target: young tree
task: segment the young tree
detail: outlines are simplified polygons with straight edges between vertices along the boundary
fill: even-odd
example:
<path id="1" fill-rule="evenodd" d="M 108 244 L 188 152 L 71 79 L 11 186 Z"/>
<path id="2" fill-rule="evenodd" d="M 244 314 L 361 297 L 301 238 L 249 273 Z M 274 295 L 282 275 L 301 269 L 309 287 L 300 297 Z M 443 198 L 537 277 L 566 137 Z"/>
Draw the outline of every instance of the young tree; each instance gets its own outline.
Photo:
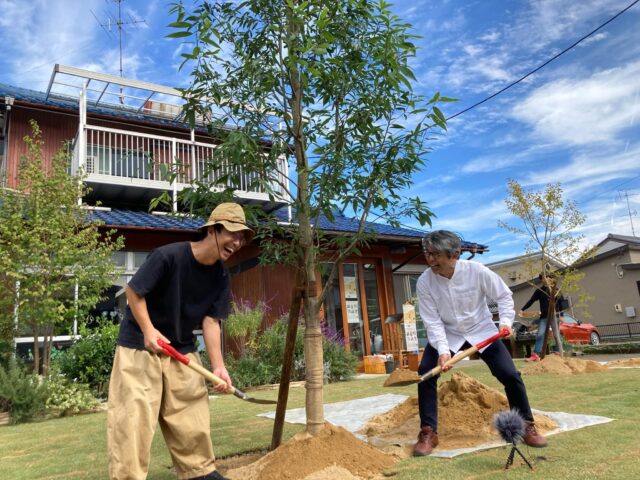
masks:
<path id="1" fill-rule="evenodd" d="M 435 103 L 452 100 L 437 94 L 429 101 L 413 94 L 410 61 L 416 52 L 409 26 L 390 12 L 388 3 L 363 0 L 248 0 L 199 2 L 191 11 L 180 3 L 173 6 L 175 32 L 168 36 L 188 41 L 183 64 L 191 66 L 191 86 L 184 91 L 187 118 L 193 122 L 197 118 L 207 118 L 211 133 L 222 142 L 207 167 L 216 174 L 214 184 L 200 183 L 181 197 L 192 209 L 220 201 L 211 192 L 213 188 L 228 194 L 244 180 L 246 189 L 267 192 L 275 199 L 286 200 L 293 208 L 296 221 L 283 230 L 275 222 L 264 222 L 260 235 L 263 259 L 296 265 L 298 284 L 294 292 L 289 324 L 294 326 L 302 303 L 305 323 L 306 400 L 307 430 L 314 435 L 323 427 L 323 361 L 319 311 L 340 261 L 373 238 L 364 225 L 373 212 L 384 212 L 395 226 L 399 218 L 412 215 L 425 225 L 433 215 L 419 197 L 408 199 L 403 196 L 414 174 L 424 166 L 428 130 L 445 128 L 445 118 Z M 360 221 L 357 234 L 328 236 L 318 228 L 321 215 L 333 221 L 335 212 L 346 210 Z M 319 252 L 332 252 L 329 280 L 322 289 L 315 284 Z M 293 157 L 294 175 L 289 177 L 286 158 Z M 270 240 L 285 235 L 287 244 Z"/>
<path id="2" fill-rule="evenodd" d="M 4 292 L 0 297 L 0 311 L 4 324 L 12 324 L 15 318 L 34 335 L 34 371 L 40 371 L 40 347 L 38 337 L 44 335 L 42 367 L 45 374 L 48 370 L 52 339 L 55 328 L 69 326 L 74 317 L 81 317 L 101 299 L 101 292 L 115 280 L 116 273 L 111 256 L 114 251 L 122 247 L 122 239 L 112 240 L 109 234 L 103 239 L 97 225 L 78 202 L 84 188 L 79 177 L 72 177 L 67 173 L 68 157 L 63 148 L 48 163 L 43 159 L 41 133 L 36 121 L 31 121 L 32 135 L 24 138 L 28 153 L 21 159 L 16 190 L 0 189 L 0 279 Z"/>
<path id="3" fill-rule="evenodd" d="M 579 285 L 584 274 L 573 266 L 592 254 L 592 250 L 584 247 L 584 236 L 576 234 L 575 230 L 585 222 L 585 217 L 577 208 L 575 202 L 563 198 L 563 191 L 559 183 L 548 184 L 543 191 L 526 191 L 516 180 L 510 179 L 507 185 L 508 195 L 505 201 L 508 211 L 519 220 L 518 224 L 509 224 L 499 220 L 499 226 L 518 236 L 526 238 L 525 253 L 530 255 L 525 265 L 526 279 L 534 279 L 542 275 L 541 281 L 549 293 L 549 311 L 545 312 L 557 339 L 560 338 L 555 309 L 556 300 L 563 293 L 567 294 L 574 293 L 578 299 L 577 305 L 587 303 L 588 298 Z M 547 323 L 542 352 L 543 359 L 546 352 L 549 328 Z M 558 342 L 559 353 L 563 354 L 562 342 Z M 530 280 L 532 287 L 538 288 L 534 281 Z"/>

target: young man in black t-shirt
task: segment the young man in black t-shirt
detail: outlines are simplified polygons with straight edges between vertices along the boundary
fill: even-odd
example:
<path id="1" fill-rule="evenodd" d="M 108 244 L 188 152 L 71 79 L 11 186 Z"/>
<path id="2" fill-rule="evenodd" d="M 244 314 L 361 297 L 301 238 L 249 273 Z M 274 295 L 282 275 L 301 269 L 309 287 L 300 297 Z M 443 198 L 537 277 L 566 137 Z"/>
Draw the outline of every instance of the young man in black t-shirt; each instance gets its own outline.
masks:
<path id="1" fill-rule="evenodd" d="M 216 388 L 222 392 L 233 384 L 223 363 L 220 322 L 228 316 L 230 284 L 228 271 L 223 263 L 253 238 L 253 232 L 247 225 L 242 207 L 234 203 L 223 203 L 214 209 L 208 221 L 202 228 L 205 232 L 204 238 L 197 242 L 184 242 L 167 245 L 154 250 L 128 284 L 126 291 L 128 306 L 120 329 L 109 389 L 108 420 L 109 475 L 111 480 L 147 478 L 151 443 L 158 421 L 179 479 L 219 480 L 224 478 L 216 471 L 211 441 L 207 390 L 203 378 L 192 370 L 164 355 L 157 342 L 160 338 L 199 364 L 192 330 L 202 328 L 204 341 L 214 373 L 228 383 Z"/>

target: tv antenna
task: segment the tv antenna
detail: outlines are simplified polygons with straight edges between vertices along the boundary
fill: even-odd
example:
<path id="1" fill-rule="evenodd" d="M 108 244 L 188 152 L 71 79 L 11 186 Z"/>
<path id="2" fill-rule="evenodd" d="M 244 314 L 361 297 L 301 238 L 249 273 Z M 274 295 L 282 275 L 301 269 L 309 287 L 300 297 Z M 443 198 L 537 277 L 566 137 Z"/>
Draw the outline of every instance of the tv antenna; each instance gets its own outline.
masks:
<path id="1" fill-rule="evenodd" d="M 633 223 L 632 214 L 634 215 L 638 214 L 636 210 L 631 210 L 629 202 L 629 194 L 627 190 L 620 190 L 619 193 L 621 197 L 623 192 L 626 199 L 628 213 L 629 219 L 631 226 L 632 236 L 636 237 L 635 236 L 634 224 Z"/>
<path id="2" fill-rule="evenodd" d="M 118 5 L 118 16 L 116 20 L 109 12 L 105 12 L 107 19 L 106 23 L 100 21 L 94 12 L 90 10 L 97 22 L 111 40 L 115 38 L 112 30 L 117 28 L 117 32 L 119 45 L 119 73 L 121 78 L 123 78 L 123 65 L 122 42 L 123 29 L 127 26 L 136 25 L 143 23 L 146 23 L 146 20 L 133 18 L 129 13 L 127 19 L 123 21 L 122 16 L 122 2 L 125 0 L 112 0 Z M 122 87 L 120 89 L 120 103 L 123 104 Z"/>

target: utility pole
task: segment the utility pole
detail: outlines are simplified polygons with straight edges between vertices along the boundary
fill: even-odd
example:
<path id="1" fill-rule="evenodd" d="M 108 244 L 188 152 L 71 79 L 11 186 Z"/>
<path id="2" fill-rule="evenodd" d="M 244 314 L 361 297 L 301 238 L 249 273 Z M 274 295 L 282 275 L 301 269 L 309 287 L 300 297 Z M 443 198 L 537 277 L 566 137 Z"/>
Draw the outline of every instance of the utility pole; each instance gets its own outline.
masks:
<path id="1" fill-rule="evenodd" d="M 122 16 L 122 11 L 121 7 L 124 0 L 113 0 L 118 5 L 118 16 L 116 21 L 108 12 L 106 13 L 107 19 L 107 23 L 102 23 L 92 11 L 94 17 L 100 26 L 105 32 L 109 38 L 114 39 L 111 31 L 112 25 L 116 26 L 118 31 L 119 55 L 119 73 L 121 78 L 123 78 L 123 65 L 122 42 L 123 27 L 131 25 L 135 25 L 147 22 L 144 20 L 136 19 L 129 15 L 129 20 L 123 21 Z M 120 103 L 124 104 L 122 87 L 120 87 Z"/>

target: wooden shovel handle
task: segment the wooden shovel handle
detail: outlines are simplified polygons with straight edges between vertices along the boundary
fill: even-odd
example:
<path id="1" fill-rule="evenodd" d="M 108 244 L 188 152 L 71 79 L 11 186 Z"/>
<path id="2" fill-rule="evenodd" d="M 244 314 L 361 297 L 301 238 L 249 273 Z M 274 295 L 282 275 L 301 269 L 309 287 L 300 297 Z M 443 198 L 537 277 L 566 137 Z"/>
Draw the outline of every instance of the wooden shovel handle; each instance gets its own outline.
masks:
<path id="1" fill-rule="evenodd" d="M 477 352 L 479 350 L 501 338 L 506 337 L 510 334 L 509 330 L 505 329 L 492 336 L 463 351 L 459 352 L 447 361 L 444 365 L 445 366 L 453 365 Z M 443 366 L 438 365 L 420 377 L 419 383 L 429 379 L 441 373 Z"/>
<path id="2" fill-rule="evenodd" d="M 179 352 L 174 348 L 162 340 L 158 338 L 158 344 L 163 350 L 165 354 L 175 359 L 199 373 L 212 383 L 216 385 L 227 385 L 226 382 L 205 368 L 198 364 L 191 362 L 189 358 Z M 231 393 L 244 400 L 248 398 L 246 394 L 240 390 L 232 386 L 227 389 L 227 393 Z"/>

